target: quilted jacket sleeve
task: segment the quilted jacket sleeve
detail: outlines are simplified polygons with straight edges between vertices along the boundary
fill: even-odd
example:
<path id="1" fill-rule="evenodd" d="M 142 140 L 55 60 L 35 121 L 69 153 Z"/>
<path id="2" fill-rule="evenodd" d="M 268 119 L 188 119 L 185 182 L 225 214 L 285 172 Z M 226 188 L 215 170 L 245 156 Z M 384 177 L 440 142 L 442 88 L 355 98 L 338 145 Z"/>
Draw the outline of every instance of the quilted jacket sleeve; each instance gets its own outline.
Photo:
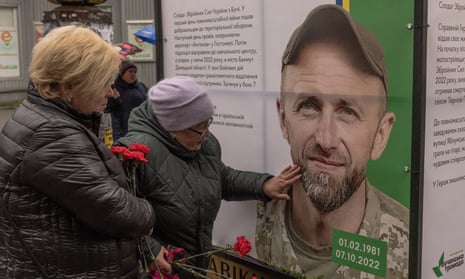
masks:
<path id="1" fill-rule="evenodd" d="M 221 159 L 221 148 L 216 138 L 212 134 L 207 143 L 211 153 L 216 155 L 221 172 L 222 194 L 222 198 L 229 201 L 254 200 L 268 200 L 263 191 L 263 183 L 273 176 L 271 174 L 248 171 L 237 170 L 225 165 Z"/>
<path id="2" fill-rule="evenodd" d="M 269 200 L 266 196 L 263 191 L 263 185 L 266 180 L 273 176 L 269 174 L 246 171 L 236 170 L 223 164 L 222 177 L 223 199 L 228 200 L 233 200 L 237 201 L 244 200 L 263 200 L 261 201 Z"/>
<path id="3" fill-rule="evenodd" d="M 33 135 L 32 143 L 24 154 L 22 165 L 29 172 L 21 174 L 23 185 L 30 185 L 39 191 L 48 195 L 55 201 L 73 213 L 80 222 L 103 234 L 116 237 L 134 237 L 146 234 L 154 224 L 155 218 L 152 207 L 146 200 L 135 197 L 125 189 L 126 178 L 119 161 L 97 138 L 86 131 L 77 127 L 71 127 L 64 122 L 62 127 L 53 121 L 38 129 Z"/>

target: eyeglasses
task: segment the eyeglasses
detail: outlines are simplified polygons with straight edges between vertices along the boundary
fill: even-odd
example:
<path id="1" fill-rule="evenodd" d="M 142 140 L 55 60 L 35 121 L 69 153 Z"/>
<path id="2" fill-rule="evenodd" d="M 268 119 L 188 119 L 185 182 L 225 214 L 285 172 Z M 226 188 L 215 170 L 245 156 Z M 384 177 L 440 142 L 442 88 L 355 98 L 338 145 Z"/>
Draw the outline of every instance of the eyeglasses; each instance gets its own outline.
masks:
<path id="1" fill-rule="evenodd" d="M 187 128 L 187 130 L 194 132 L 199 135 L 200 138 L 204 137 L 208 131 L 211 124 L 212 124 L 213 120 L 213 119 L 211 116 L 207 121 L 206 128 L 202 131 L 197 130 L 193 128 Z"/>

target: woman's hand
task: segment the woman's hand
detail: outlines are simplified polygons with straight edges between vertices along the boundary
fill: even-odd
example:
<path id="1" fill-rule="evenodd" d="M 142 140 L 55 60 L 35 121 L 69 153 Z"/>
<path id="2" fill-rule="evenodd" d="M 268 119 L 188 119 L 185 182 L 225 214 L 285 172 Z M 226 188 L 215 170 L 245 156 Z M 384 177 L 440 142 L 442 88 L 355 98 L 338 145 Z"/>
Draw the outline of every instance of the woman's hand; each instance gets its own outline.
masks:
<path id="1" fill-rule="evenodd" d="M 120 97 L 120 93 L 119 92 L 116 88 L 112 87 L 112 93 L 111 97 L 115 99 L 118 99 Z"/>
<path id="2" fill-rule="evenodd" d="M 150 265 L 150 271 L 153 272 L 153 271 L 158 270 L 164 274 L 168 275 L 172 273 L 172 269 L 171 265 L 167 260 L 168 252 L 166 248 L 162 246 L 158 254 L 155 259 Z"/>
<path id="3" fill-rule="evenodd" d="M 300 167 L 296 165 L 290 165 L 283 169 L 279 175 L 272 178 L 266 181 L 263 186 L 263 190 L 266 196 L 272 199 L 280 199 L 289 200 L 290 196 L 287 194 L 288 190 L 294 183 L 298 181 L 301 177 Z"/>

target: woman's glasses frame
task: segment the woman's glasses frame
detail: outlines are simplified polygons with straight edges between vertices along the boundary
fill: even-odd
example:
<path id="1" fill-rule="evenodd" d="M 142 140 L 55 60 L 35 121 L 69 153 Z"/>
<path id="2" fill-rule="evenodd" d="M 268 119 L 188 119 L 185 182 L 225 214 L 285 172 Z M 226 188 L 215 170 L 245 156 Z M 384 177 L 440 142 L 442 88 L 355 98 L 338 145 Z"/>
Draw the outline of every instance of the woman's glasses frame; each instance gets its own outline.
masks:
<path id="1" fill-rule="evenodd" d="M 213 117 L 210 117 L 207 121 L 207 123 L 206 128 L 202 131 L 197 130 L 193 128 L 187 128 L 187 130 L 191 131 L 199 135 L 200 138 L 202 138 L 206 135 L 209 130 L 209 128 L 213 121 Z"/>

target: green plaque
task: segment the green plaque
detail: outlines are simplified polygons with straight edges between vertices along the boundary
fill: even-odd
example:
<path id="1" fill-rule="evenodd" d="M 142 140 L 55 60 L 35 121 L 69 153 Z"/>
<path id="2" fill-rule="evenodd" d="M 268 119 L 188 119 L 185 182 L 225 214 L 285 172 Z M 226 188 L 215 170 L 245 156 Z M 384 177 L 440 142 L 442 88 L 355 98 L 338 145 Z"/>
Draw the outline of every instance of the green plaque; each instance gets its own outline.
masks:
<path id="1" fill-rule="evenodd" d="M 386 273 L 387 251 L 387 242 L 338 230 L 333 230 L 332 247 L 332 261 L 343 265 L 381 277 L 385 277 Z"/>

